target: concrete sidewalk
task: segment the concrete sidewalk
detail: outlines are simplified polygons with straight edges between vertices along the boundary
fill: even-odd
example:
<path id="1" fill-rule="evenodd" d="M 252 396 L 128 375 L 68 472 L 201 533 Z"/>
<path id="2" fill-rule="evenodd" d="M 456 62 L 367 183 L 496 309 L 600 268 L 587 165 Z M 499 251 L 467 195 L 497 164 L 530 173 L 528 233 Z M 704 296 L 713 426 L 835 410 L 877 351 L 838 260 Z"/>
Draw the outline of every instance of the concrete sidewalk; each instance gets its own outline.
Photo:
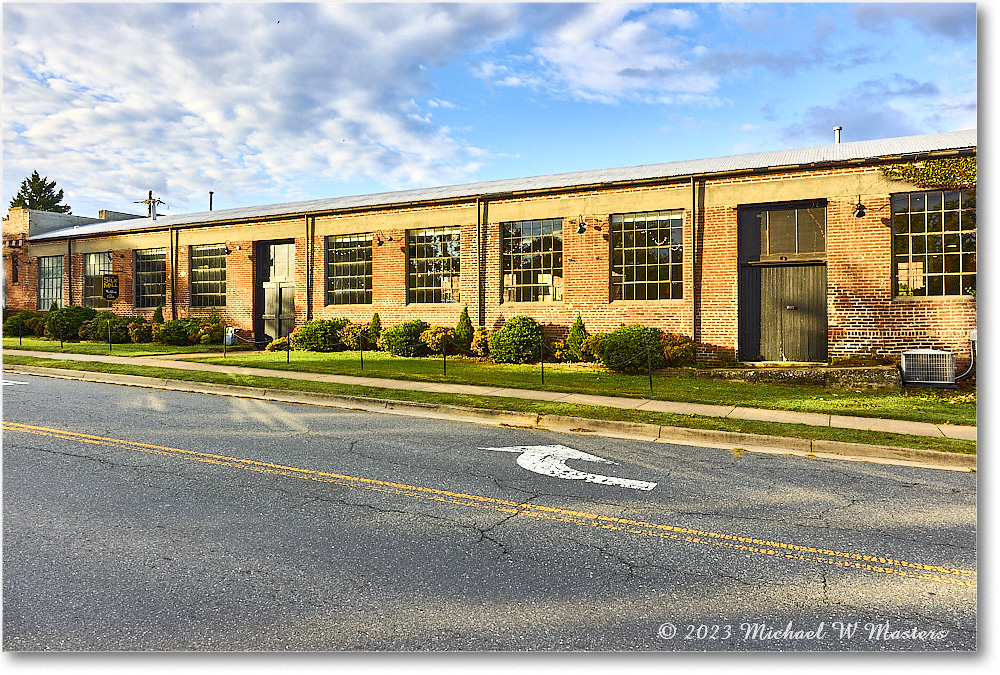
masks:
<path id="1" fill-rule="evenodd" d="M 111 355 L 93 355 L 17 350 L 4 350 L 7 354 L 63 360 L 76 360 L 153 366 L 180 370 L 203 371 L 294 379 L 391 389 L 513 398 L 661 412 L 839 428 L 969 440 L 977 440 L 977 427 L 838 415 L 746 408 L 733 405 L 718 405 L 670 402 L 640 398 L 617 397 L 447 383 L 432 383 L 390 379 L 265 369 L 200 363 L 178 360 L 202 355 L 186 354 L 169 357 L 122 357 Z M 215 353 L 204 356 L 219 356 Z"/>

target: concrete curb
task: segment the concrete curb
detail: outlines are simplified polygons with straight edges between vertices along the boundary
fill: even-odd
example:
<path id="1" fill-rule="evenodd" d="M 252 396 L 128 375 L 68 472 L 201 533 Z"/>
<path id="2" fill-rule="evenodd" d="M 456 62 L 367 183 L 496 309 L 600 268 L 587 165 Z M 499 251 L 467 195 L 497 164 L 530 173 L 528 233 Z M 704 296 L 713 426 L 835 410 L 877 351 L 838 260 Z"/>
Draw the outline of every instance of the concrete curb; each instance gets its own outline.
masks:
<path id="1" fill-rule="evenodd" d="M 30 366 L 5 366 L 4 373 L 44 376 L 100 383 L 248 398 L 280 402 L 312 405 L 478 423 L 540 429 L 564 433 L 580 433 L 600 436 L 685 445 L 703 445 L 734 450 L 777 452 L 810 456 L 907 464 L 931 468 L 968 471 L 977 470 L 977 455 L 907 448 L 729 432 L 567 416 L 484 409 L 452 405 L 370 398 L 289 390 L 274 390 L 242 386 Z"/>

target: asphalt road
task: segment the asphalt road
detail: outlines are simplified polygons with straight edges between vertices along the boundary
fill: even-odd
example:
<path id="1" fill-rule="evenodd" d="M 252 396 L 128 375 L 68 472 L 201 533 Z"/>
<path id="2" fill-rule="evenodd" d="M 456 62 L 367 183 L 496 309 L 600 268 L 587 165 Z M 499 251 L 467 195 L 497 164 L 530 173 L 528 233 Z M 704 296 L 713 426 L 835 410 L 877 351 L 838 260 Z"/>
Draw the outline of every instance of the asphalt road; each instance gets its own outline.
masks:
<path id="1" fill-rule="evenodd" d="M 16 375 L 6 376 L 3 388 L 3 645 L 6 650 L 968 650 L 976 647 L 976 478 L 975 474 L 639 442 Z M 649 490 L 534 473 L 519 464 L 520 454 L 488 448 L 563 445 L 617 464 L 565 460 L 548 466 L 657 483 Z"/>

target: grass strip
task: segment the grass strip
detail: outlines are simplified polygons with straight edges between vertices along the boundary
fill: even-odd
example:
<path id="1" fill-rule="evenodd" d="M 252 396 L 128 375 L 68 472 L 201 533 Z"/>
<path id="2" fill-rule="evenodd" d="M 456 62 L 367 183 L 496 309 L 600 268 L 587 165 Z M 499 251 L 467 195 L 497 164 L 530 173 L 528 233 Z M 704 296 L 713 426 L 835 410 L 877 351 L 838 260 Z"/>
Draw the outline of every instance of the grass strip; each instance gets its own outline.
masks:
<path id="1" fill-rule="evenodd" d="M 363 372 L 357 352 L 332 353 L 292 352 L 289 359 L 285 352 L 232 354 L 227 357 L 194 358 L 189 360 L 210 364 L 355 376 L 380 377 L 426 382 L 498 386 L 569 393 L 627 397 L 691 403 L 733 405 L 741 407 L 926 422 L 939 424 L 976 425 L 975 392 L 931 389 L 911 389 L 900 392 L 833 390 L 819 386 L 752 383 L 707 379 L 694 370 L 682 375 L 655 373 L 652 393 L 647 375 L 623 375 L 592 366 L 546 364 L 543 384 L 539 365 L 499 365 L 471 359 L 450 358 L 445 376 L 441 358 L 402 358 L 379 352 L 366 353 Z"/>
<path id="2" fill-rule="evenodd" d="M 582 417 L 591 419 L 636 422 L 659 425 L 766 435 L 923 449 L 969 454 L 976 454 L 976 442 L 964 440 L 837 428 L 668 413 L 662 413 L 511 398 L 413 391 L 288 379 L 277 377 L 180 370 L 142 365 L 58 360 L 18 356 L 4 356 L 4 363 L 11 365 L 23 365 L 142 376 L 196 382 L 202 382 L 281 390 L 311 392 L 374 398 L 456 405 L 488 409 Z"/>

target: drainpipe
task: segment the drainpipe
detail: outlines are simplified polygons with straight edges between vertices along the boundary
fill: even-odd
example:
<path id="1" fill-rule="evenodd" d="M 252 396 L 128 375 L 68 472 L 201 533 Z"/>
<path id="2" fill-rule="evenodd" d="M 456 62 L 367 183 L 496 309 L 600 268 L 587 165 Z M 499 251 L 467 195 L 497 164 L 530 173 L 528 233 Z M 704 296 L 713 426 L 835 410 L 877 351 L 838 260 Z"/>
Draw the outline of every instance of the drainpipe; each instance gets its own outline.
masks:
<path id="1" fill-rule="evenodd" d="M 306 256 L 306 320 L 312 320 L 312 295 L 313 235 L 315 227 L 315 217 L 305 216 L 305 230 L 306 244 L 305 248 Z"/>
<path id="2" fill-rule="evenodd" d="M 72 257 L 72 239 L 67 238 L 67 263 L 66 267 L 67 271 L 68 291 L 68 300 L 66 305 L 72 305 L 73 296 Z"/>
<path id="3" fill-rule="evenodd" d="M 485 257 L 483 249 L 483 231 L 486 221 L 487 200 L 481 196 L 476 198 L 477 219 L 476 223 L 477 229 L 477 253 L 478 263 L 477 267 L 478 317 L 478 326 L 485 326 L 485 301 L 486 297 L 485 280 Z"/>
<path id="4" fill-rule="evenodd" d="M 695 177 L 691 175 L 691 214 L 692 248 L 692 261 L 691 265 L 692 277 L 691 311 L 692 311 L 691 326 L 691 335 L 692 341 L 697 342 L 697 296 L 698 292 L 697 273 L 697 189 Z"/>
<path id="5" fill-rule="evenodd" d="M 176 233 L 173 227 L 169 227 L 168 232 L 170 247 L 170 264 L 171 272 L 170 277 L 171 299 L 170 306 L 171 319 L 177 319 L 175 298 L 176 296 L 175 288 L 176 270 Z"/>

